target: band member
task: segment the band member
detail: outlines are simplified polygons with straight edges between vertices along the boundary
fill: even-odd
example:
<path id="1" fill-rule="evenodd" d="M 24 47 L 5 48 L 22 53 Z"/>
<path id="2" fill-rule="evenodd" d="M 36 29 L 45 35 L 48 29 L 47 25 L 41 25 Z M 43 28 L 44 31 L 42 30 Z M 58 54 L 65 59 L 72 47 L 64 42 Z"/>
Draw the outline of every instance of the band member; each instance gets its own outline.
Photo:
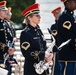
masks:
<path id="1" fill-rule="evenodd" d="M 39 75 L 41 74 L 37 74 L 34 67 L 34 64 L 39 62 L 40 60 L 44 60 L 44 58 L 46 62 L 52 61 L 53 54 L 52 53 L 48 53 L 44 51 L 47 49 L 46 44 L 46 42 L 44 38 L 44 35 L 43 35 L 41 30 L 38 24 L 39 24 L 40 20 L 41 16 L 40 18 L 39 11 L 40 13 L 39 8 L 39 4 L 34 4 L 32 5 L 26 9 L 22 12 L 22 16 L 25 16 L 26 25 L 25 29 L 21 32 L 20 39 L 20 45 L 22 53 L 25 58 L 24 71 L 24 75 Z M 48 70 L 47 70 L 45 71 L 40 75 L 48 75 Z"/>
<path id="2" fill-rule="evenodd" d="M 61 7 L 57 7 L 56 9 L 52 10 L 52 14 L 54 15 L 55 19 L 55 24 L 52 25 L 50 29 L 51 34 L 53 35 L 56 40 L 56 47 L 55 45 L 53 49 L 54 55 L 54 63 L 52 73 L 52 75 L 60 75 L 60 68 L 58 60 L 58 56 L 57 43 L 57 37 L 58 39 L 57 34 L 58 34 L 57 27 L 57 22 L 59 17 L 61 13 Z"/>
<path id="3" fill-rule="evenodd" d="M 63 42 L 69 39 L 71 39 L 71 40 L 68 44 L 68 45 L 64 47 L 59 51 L 59 55 L 60 69 L 61 74 L 59 75 L 76 75 L 75 73 L 76 71 L 76 65 L 75 67 L 76 63 L 76 28 L 75 30 L 76 26 L 76 20 L 73 15 L 74 13 L 75 8 L 76 10 L 76 0 L 62 0 L 63 4 L 64 2 L 65 9 L 62 14 L 59 18 L 58 23 L 58 45 L 59 45 Z"/>
<path id="4" fill-rule="evenodd" d="M 1 1 L 0 4 L 0 67 L 7 69 L 7 67 L 5 63 L 7 62 L 5 62 L 6 58 L 5 60 L 6 56 L 6 55 L 10 55 L 9 56 L 14 54 L 14 50 L 15 51 L 13 47 L 10 47 L 11 44 L 9 43 L 12 43 L 13 39 L 13 36 L 10 28 L 6 21 L 3 19 L 5 19 L 7 15 L 6 11 L 7 13 L 8 10 L 6 6 L 6 1 Z M 10 67 L 10 65 L 7 66 Z M 12 46 L 13 46 L 13 45 L 12 44 Z"/>
<path id="5" fill-rule="evenodd" d="M 13 40 L 12 41 L 13 46 L 14 48 L 14 43 L 17 41 L 16 34 L 14 26 L 14 24 L 11 20 L 12 15 L 11 8 L 12 7 L 8 7 L 8 11 L 6 11 L 6 16 L 5 20 L 7 23 L 11 31 Z M 15 60 L 14 57 L 14 53 L 13 55 L 9 55 L 9 57 L 6 62 L 7 70 L 9 70 L 9 74 L 7 75 L 11 75 L 12 71 L 12 66 L 13 64 L 17 64 L 16 58 Z M 11 45 L 10 47 L 12 47 Z M 8 66 L 9 65 L 11 66 Z"/>
<path id="6" fill-rule="evenodd" d="M 15 24 L 12 20 L 11 22 L 12 12 L 11 13 L 12 8 L 10 7 L 8 7 L 7 15 L 6 20 L 9 25 L 10 25 L 13 36 L 13 39 L 15 43 L 17 41 L 15 29 L 14 26 Z"/>

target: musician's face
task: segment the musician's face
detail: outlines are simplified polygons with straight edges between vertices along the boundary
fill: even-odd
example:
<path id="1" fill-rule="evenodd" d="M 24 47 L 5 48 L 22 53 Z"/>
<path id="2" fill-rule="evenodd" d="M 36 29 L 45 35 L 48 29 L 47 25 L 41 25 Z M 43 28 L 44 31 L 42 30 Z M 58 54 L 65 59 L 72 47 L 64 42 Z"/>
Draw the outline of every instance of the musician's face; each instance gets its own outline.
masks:
<path id="1" fill-rule="evenodd" d="M 75 10 L 76 8 L 76 1 L 75 0 L 73 1 L 69 1 L 68 0 L 67 5 L 70 10 Z"/>
<path id="2" fill-rule="evenodd" d="M 39 14 L 33 14 L 32 17 L 28 16 L 29 20 L 30 20 L 30 24 L 36 25 L 40 23 L 40 18 L 41 18 Z"/>
<path id="3" fill-rule="evenodd" d="M 6 17 L 6 10 L 0 10 L 0 18 L 3 19 Z"/>
<path id="4" fill-rule="evenodd" d="M 56 12 L 55 11 L 54 16 L 57 21 L 59 17 L 61 13 L 61 12 Z"/>

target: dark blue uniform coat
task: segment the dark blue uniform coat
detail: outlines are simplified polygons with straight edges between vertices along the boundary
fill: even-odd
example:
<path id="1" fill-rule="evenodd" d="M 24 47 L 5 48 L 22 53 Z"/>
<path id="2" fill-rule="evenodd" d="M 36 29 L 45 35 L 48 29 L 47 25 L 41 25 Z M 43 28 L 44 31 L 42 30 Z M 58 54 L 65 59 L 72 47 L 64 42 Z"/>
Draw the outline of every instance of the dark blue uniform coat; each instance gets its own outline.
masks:
<path id="1" fill-rule="evenodd" d="M 35 28 L 30 25 L 26 26 L 24 30 L 21 32 L 20 41 L 20 45 L 22 53 L 25 58 L 24 71 L 24 75 L 40 75 L 38 74 L 37 74 L 34 67 L 34 63 L 38 63 L 40 60 L 44 60 L 45 53 L 46 47 L 46 42 L 42 33 L 39 27 L 37 27 Z M 47 72 L 42 73 L 44 74 L 40 74 L 43 75 L 47 75 Z"/>
<path id="2" fill-rule="evenodd" d="M 59 51 L 59 60 L 66 61 L 76 61 L 76 20 L 73 16 L 73 11 L 72 11 L 67 8 L 65 8 L 65 10 L 60 17 L 58 21 L 58 43 L 59 45 L 64 42 L 68 40 L 69 39 L 71 39 L 70 43 L 63 48 L 61 49 L 63 50 Z"/>
<path id="3" fill-rule="evenodd" d="M 64 12 L 63 12 L 58 21 L 58 45 L 59 45 L 64 42 L 68 40 L 69 39 L 71 39 L 71 41 L 59 51 L 59 55 L 60 67 L 61 65 L 60 70 L 60 75 L 63 75 L 65 72 L 65 75 L 76 75 L 75 73 L 76 71 L 76 20 L 74 16 L 73 11 L 72 11 L 67 8 L 65 8 Z"/>
<path id="4" fill-rule="evenodd" d="M 4 55 L 7 54 L 9 46 L 8 47 L 8 42 L 12 43 L 13 39 L 13 36 L 14 32 L 12 27 L 11 29 L 11 27 L 7 22 L 7 21 L 0 19 L 0 64 L 3 64 L 4 60 Z M 5 67 L 9 72 L 9 74 L 7 75 L 11 75 L 11 69 L 10 65 L 8 61 L 6 61 L 6 67 Z M 13 44 L 12 47 L 14 47 Z"/>

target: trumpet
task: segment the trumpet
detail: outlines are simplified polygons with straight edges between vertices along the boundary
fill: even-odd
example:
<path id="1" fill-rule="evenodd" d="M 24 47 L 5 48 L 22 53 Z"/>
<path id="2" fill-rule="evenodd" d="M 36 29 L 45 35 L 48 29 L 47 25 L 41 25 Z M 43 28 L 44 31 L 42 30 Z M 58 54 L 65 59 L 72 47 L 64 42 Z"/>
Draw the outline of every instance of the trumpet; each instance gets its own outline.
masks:
<path id="1" fill-rule="evenodd" d="M 53 64 L 53 61 L 47 62 L 46 63 L 44 59 L 43 61 L 38 62 L 40 63 L 35 63 L 34 65 L 36 73 L 41 74 L 46 70 L 50 67 L 48 66 Z M 51 38 L 52 41 L 50 45 L 45 52 L 49 52 L 47 53 L 54 52 L 52 51 L 54 46 L 55 46 L 55 39 L 51 34 L 51 36 L 52 40 Z"/>

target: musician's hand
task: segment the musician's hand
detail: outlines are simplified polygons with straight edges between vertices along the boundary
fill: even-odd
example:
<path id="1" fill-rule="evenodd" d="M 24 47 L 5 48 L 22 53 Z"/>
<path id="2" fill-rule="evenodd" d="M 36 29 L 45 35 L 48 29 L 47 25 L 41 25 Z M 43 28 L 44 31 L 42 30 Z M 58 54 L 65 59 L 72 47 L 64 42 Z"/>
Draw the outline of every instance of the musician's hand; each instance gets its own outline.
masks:
<path id="1" fill-rule="evenodd" d="M 51 54 L 46 51 L 45 54 L 45 58 L 48 58 L 50 55 Z"/>
<path id="2" fill-rule="evenodd" d="M 13 55 L 15 50 L 14 48 L 9 48 L 8 53 L 9 55 Z"/>
<path id="3" fill-rule="evenodd" d="M 46 62 L 48 62 L 52 61 L 53 57 L 53 53 L 49 53 L 49 56 L 47 57 L 45 57 Z"/>

